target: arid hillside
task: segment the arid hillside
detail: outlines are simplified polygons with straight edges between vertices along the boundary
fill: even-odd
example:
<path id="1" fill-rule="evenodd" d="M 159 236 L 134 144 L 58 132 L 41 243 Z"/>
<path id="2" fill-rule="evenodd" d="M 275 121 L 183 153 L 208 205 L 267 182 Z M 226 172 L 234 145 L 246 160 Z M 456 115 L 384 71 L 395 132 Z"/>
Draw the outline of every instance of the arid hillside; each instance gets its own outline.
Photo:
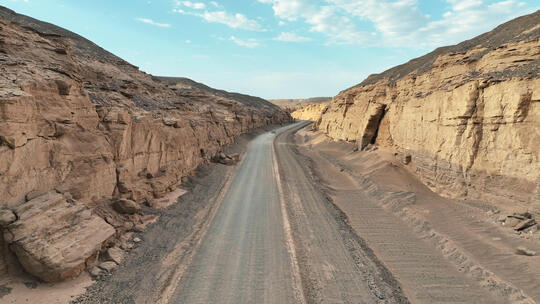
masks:
<path id="1" fill-rule="evenodd" d="M 402 156 L 409 169 L 434 191 L 450 197 L 485 200 L 502 208 L 516 208 L 540 214 L 540 148 L 540 10 L 499 26 L 492 31 L 456 45 L 437 49 L 431 53 L 379 74 L 372 75 L 358 85 L 341 92 L 323 112 L 315 127 L 334 139 L 355 142 L 360 150 L 374 145 Z"/>
<path id="2" fill-rule="evenodd" d="M 17 14 L 0 6 L 0 223 L 3 235 L 0 239 L 0 279 L 17 266 L 12 253 L 27 271 L 45 281 L 58 281 L 75 275 L 99 262 L 100 253 L 119 240 L 124 232 L 145 223 L 146 217 L 139 212 L 141 204 L 153 206 L 168 193 L 177 190 L 178 185 L 200 165 L 219 155 L 225 146 L 235 141 L 236 137 L 255 128 L 270 124 L 280 124 L 292 120 L 287 112 L 260 98 L 215 90 L 187 79 L 160 78 L 151 76 L 80 36 L 59 27 Z"/>
<path id="3" fill-rule="evenodd" d="M 281 108 L 288 109 L 292 111 L 293 111 L 299 108 L 307 106 L 307 105 L 325 103 L 332 101 L 332 97 L 313 97 L 315 98 L 299 99 L 278 99 L 268 100 L 271 102 L 281 107 Z"/>

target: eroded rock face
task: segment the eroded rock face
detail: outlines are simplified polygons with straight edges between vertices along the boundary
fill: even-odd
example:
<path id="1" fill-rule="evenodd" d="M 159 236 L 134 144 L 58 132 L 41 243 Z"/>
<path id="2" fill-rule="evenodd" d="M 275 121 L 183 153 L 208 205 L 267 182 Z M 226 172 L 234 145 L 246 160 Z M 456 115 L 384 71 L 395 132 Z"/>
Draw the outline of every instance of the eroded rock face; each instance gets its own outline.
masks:
<path id="1" fill-rule="evenodd" d="M 260 98 L 216 90 L 183 78 L 161 78 L 151 76 L 78 35 L 52 25 L 17 14 L 0 6 L 0 209 L 18 210 L 26 206 L 35 206 L 47 215 L 48 209 L 65 204 L 62 200 L 41 202 L 42 206 L 34 202 L 43 194 L 53 191 L 72 194 L 66 201 L 76 201 L 73 213 L 66 213 L 65 223 L 77 223 L 77 216 L 86 206 L 94 208 L 111 199 L 129 199 L 138 205 L 162 197 L 181 183 L 182 178 L 193 173 L 197 167 L 222 151 L 223 147 L 233 142 L 237 136 L 263 125 L 288 122 L 292 119 L 288 113 Z M 10 241 L 13 249 L 27 270 L 48 281 L 56 280 L 79 272 L 81 256 L 59 259 L 63 248 L 56 248 L 47 235 L 40 232 L 50 230 L 47 226 L 37 225 L 35 236 L 30 237 L 19 231 Z M 81 235 L 104 226 L 100 219 L 93 216 L 81 221 Z M 33 224 L 22 219 L 10 225 L 26 231 Z M 87 246 L 82 239 L 74 239 L 88 252 L 99 249 L 97 245 Z M 5 269 L 4 260 L 0 256 L 0 270 Z M 63 233 L 64 226 L 50 233 Z"/>
<path id="2" fill-rule="evenodd" d="M 447 196 L 461 198 L 484 199 L 502 204 L 533 205 L 532 199 L 540 172 L 540 52 L 540 12 L 514 20 L 488 33 L 456 46 L 444 48 L 378 75 L 371 76 L 360 85 L 341 92 L 325 110 L 317 124 L 317 128 L 337 140 L 356 141 L 361 149 L 370 144 L 374 144 L 409 155 L 409 168 L 434 190 Z"/>
<path id="3" fill-rule="evenodd" d="M 298 120 L 317 121 L 319 120 L 326 107 L 327 107 L 329 103 L 327 102 L 325 103 L 321 103 L 308 105 L 297 109 L 291 113 L 292 117 Z"/>
<path id="4" fill-rule="evenodd" d="M 28 272 L 47 282 L 59 281 L 78 274 L 85 269 L 86 260 L 96 253 L 104 242 L 115 234 L 115 229 L 99 217 L 95 215 L 82 203 L 68 199 L 62 194 L 55 192 L 50 192 L 18 206 L 14 211 L 18 219 L 3 229 L 5 241 L 9 243 L 10 248 L 16 255 L 19 261 Z"/>

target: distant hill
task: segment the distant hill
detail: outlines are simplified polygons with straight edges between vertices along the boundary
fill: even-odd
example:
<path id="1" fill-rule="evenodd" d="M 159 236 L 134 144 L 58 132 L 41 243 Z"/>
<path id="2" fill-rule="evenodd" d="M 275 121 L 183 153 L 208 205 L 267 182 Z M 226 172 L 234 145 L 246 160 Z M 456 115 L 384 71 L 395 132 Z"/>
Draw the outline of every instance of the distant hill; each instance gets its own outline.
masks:
<path id="1" fill-rule="evenodd" d="M 154 80 L 165 84 L 169 87 L 178 89 L 189 90 L 196 90 L 205 92 L 209 93 L 213 95 L 237 101 L 247 106 L 268 108 L 269 109 L 278 109 L 275 105 L 262 98 L 238 93 L 230 92 L 222 90 L 212 88 L 206 85 L 192 80 L 188 78 L 182 77 L 173 77 L 153 76 Z"/>
<path id="2" fill-rule="evenodd" d="M 316 104 L 328 102 L 332 100 L 332 97 L 313 97 L 315 98 L 299 99 L 278 99 L 268 100 L 272 103 L 277 105 L 282 108 L 295 109 L 299 107 L 303 107 L 312 104 Z"/>

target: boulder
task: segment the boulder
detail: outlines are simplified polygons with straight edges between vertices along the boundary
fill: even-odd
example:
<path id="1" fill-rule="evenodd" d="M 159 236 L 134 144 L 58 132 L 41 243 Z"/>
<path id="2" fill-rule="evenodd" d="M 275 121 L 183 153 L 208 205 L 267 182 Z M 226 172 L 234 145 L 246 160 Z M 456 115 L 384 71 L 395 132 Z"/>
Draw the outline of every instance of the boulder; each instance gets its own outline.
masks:
<path id="1" fill-rule="evenodd" d="M 235 154 L 228 155 L 222 152 L 220 153 L 211 159 L 215 162 L 218 163 L 220 163 L 226 165 L 232 165 L 236 164 L 239 160 L 240 159 L 240 155 L 237 153 L 233 153 Z"/>
<path id="2" fill-rule="evenodd" d="M 121 264 L 124 259 L 125 252 L 121 249 L 117 247 L 112 247 L 107 250 L 106 255 L 107 259 L 114 262 L 118 264 Z"/>
<path id="3" fill-rule="evenodd" d="M 13 211 L 7 209 L 4 209 L 0 210 L 0 227 L 4 227 L 16 221 L 17 220 L 17 216 L 13 213 Z"/>
<path id="4" fill-rule="evenodd" d="M 140 224 L 136 225 L 135 225 L 132 230 L 135 232 L 140 233 L 144 232 L 146 228 L 145 227 L 144 225 Z"/>
<path id="5" fill-rule="evenodd" d="M 112 261 L 108 261 L 101 263 L 98 267 L 108 272 L 110 272 L 118 267 L 118 264 Z"/>
<path id="6" fill-rule="evenodd" d="M 115 230 L 101 218 L 91 213 L 86 206 L 76 201 L 69 203 L 63 195 L 54 191 L 33 199 L 19 206 L 14 210 L 19 219 L 7 226 L 4 230 L 4 239 L 10 244 L 10 248 L 16 255 L 20 263 L 27 272 L 46 282 L 55 282 L 77 275 L 85 269 L 85 261 L 99 251 L 104 242 L 114 235 Z"/>
<path id="7" fill-rule="evenodd" d="M 120 245 L 121 249 L 125 250 L 129 250 L 133 248 L 133 243 L 129 242 L 124 242 Z"/>
<path id="8" fill-rule="evenodd" d="M 88 270 L 88 273 L 93 277 L 97 277 L 103 274 L 104 274 L 104 270 L 96 266 L 94 266 Z"/>
<path id="9" fill-rule="evenodd" d="M 114 210 L 121 214 L 134 214 L 140 211 L 141 208 L 140 205 L 133 201 L 128 199 L 119 199 L 114 202 L 112 206 Z"/>

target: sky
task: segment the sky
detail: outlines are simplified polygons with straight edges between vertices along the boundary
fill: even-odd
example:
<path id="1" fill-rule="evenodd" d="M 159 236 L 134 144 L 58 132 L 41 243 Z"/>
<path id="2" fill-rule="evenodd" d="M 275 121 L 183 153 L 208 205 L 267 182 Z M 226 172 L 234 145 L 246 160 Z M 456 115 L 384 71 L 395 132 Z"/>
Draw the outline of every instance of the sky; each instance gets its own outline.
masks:
<path id="1" fill-rule="evenodd" d="M 190 1 L 162 0 L 0 0 L 0 4 L 18 12 L 65 28 L 79 34 L 153 75 L 187 77 L 213 87 L 262 97 L 268 99 L 332 96 L 360 82 L 372 73 L 378 73 L 431 51 L 437 47 L 458 43 L 487 31 L 504 22 L 540 9 L 540 0 L 254 0 L 196 0 Z"/>

